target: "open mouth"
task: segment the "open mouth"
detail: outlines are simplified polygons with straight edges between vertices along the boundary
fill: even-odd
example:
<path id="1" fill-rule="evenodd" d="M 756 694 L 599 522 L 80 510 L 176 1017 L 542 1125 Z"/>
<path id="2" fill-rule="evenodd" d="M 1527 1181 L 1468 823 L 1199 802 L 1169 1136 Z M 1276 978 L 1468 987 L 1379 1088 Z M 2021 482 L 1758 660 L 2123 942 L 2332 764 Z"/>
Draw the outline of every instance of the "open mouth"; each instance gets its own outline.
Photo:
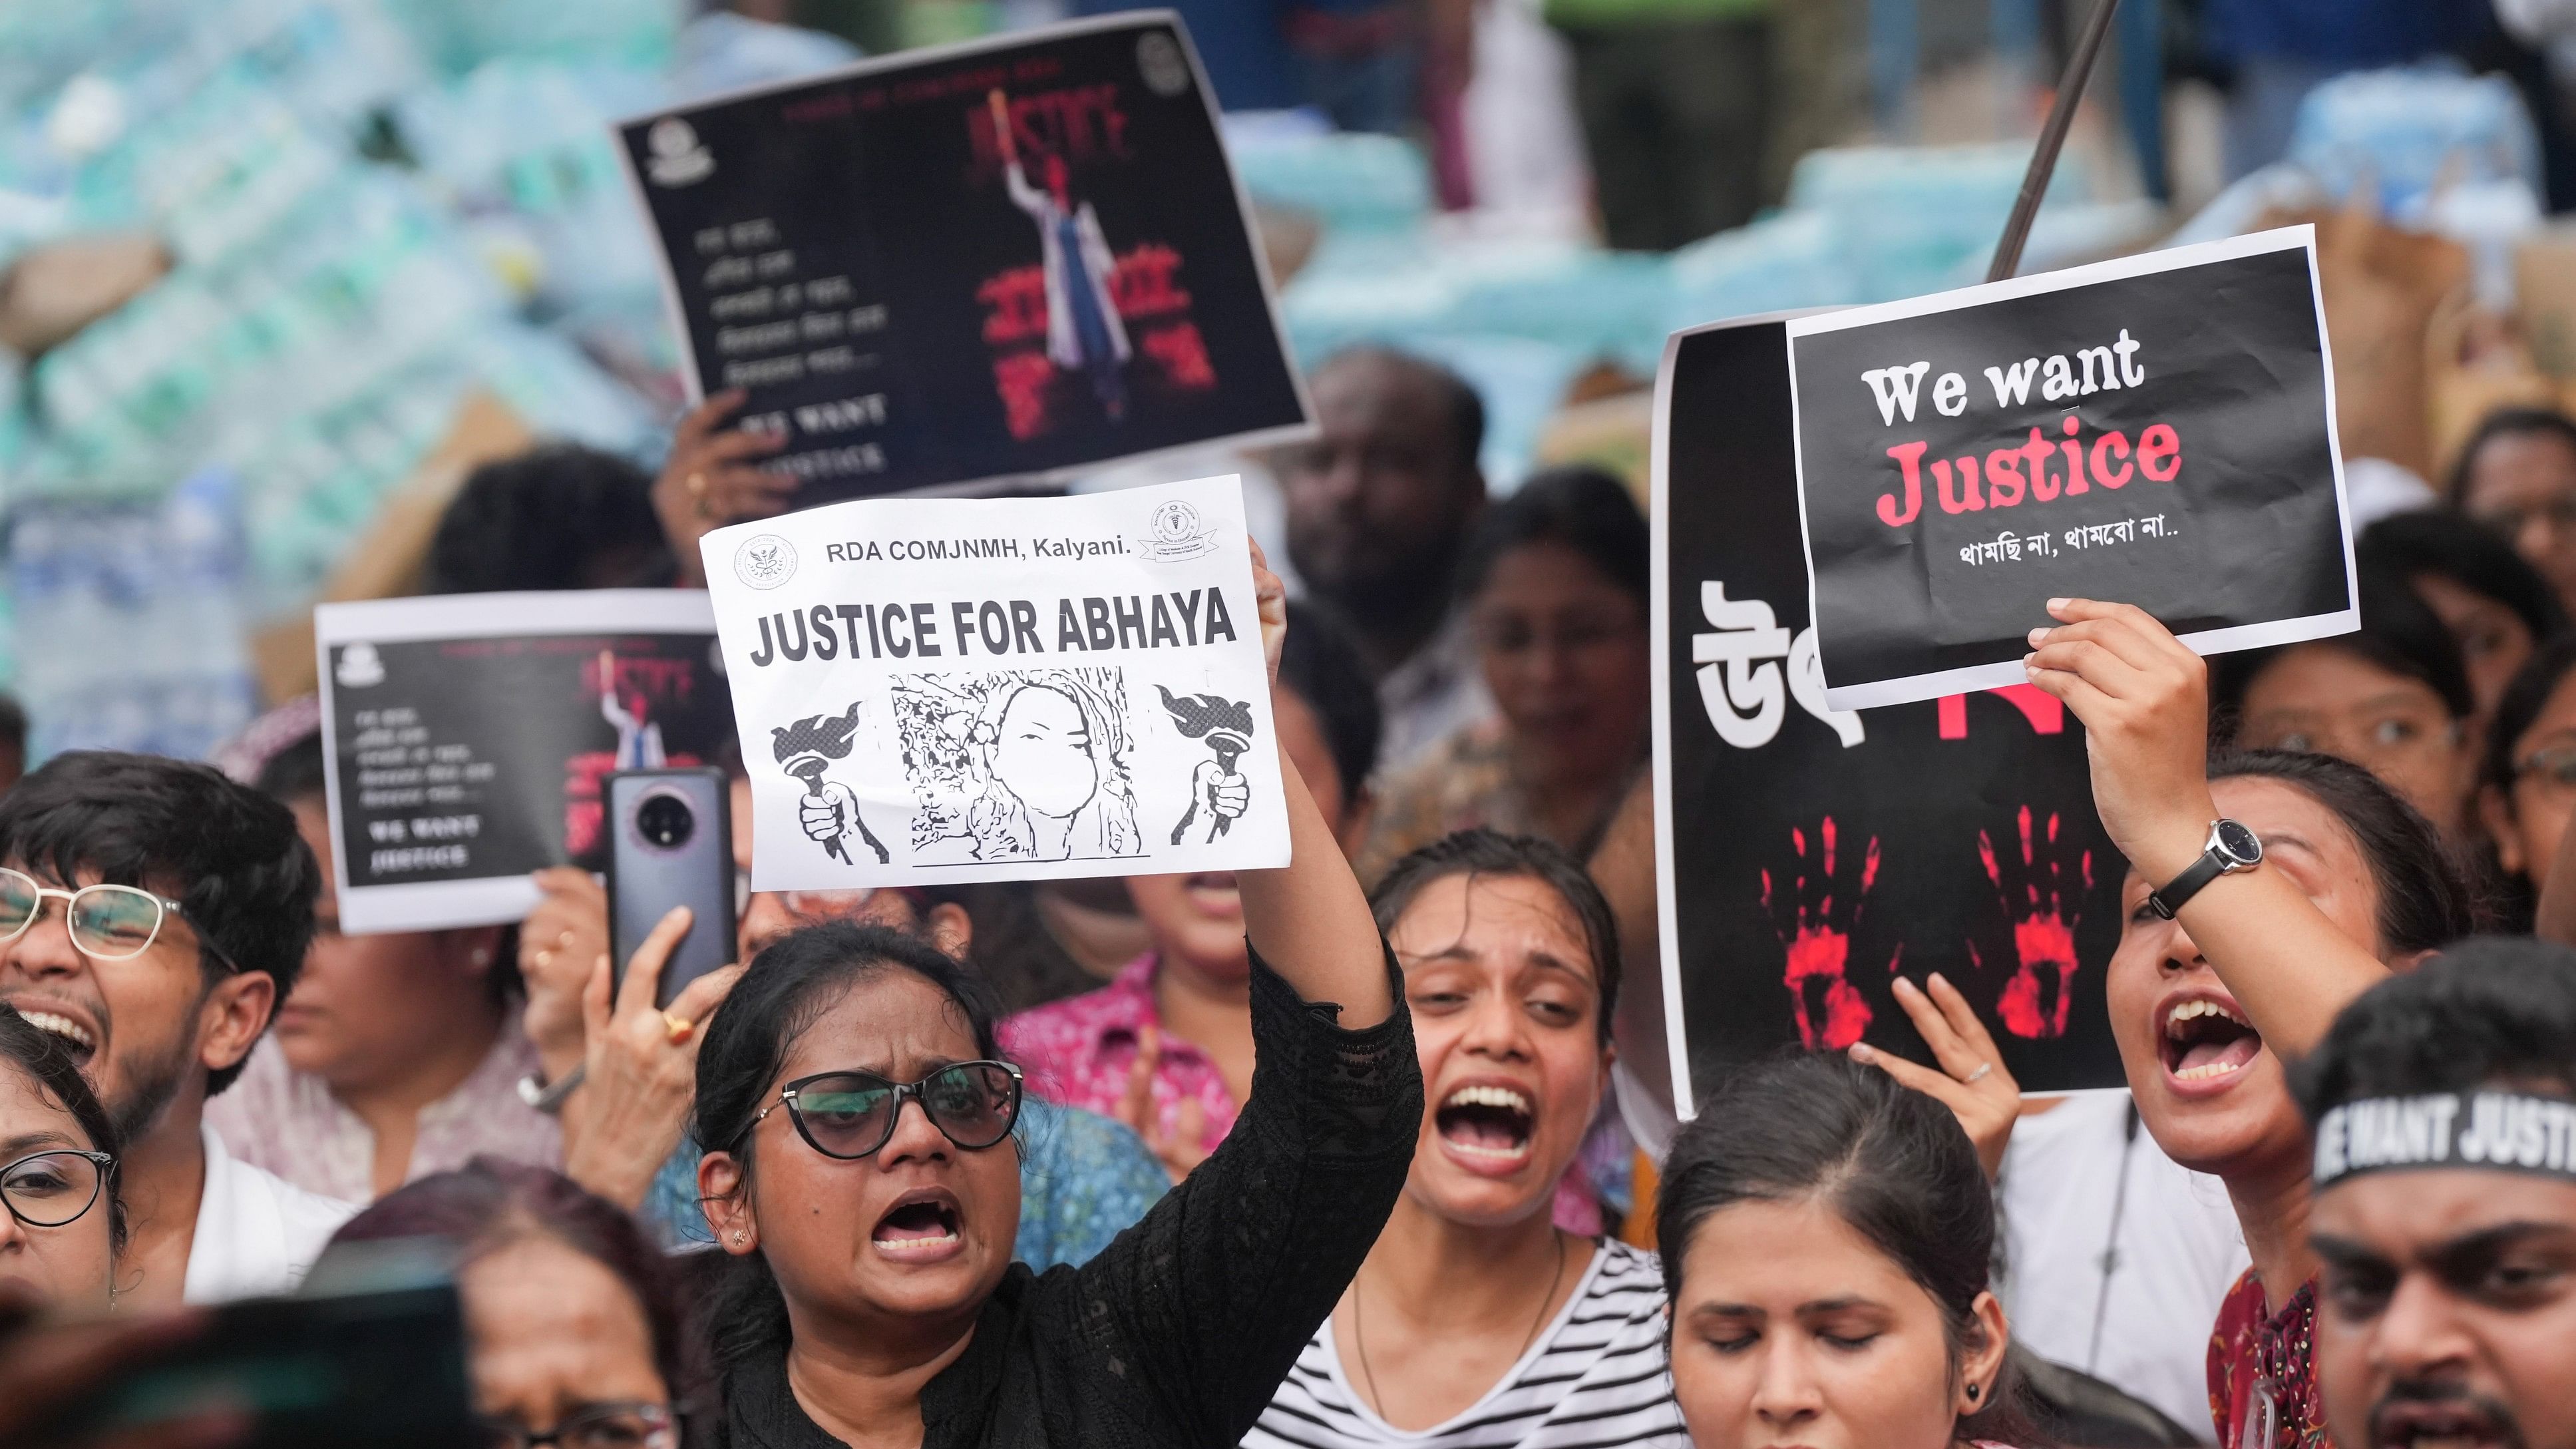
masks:
<path id="1" fill-rule="evenodd" d="M 943 1192 L 934 1191 L 904 1198 L 879 1219 L 872 1233 L 872 1243 L 882 1255 L 906 1261 L 935 1261 L 956 1252 L 961 1242 L 962 1213 L 953 1198 Z"/>
<path id="2" fill-rule="evenodd" d="M 65 1015 L 40 1009 L 20 1008 L 20 1016 L 26 1023 L 55 1037 L 70 1047 L 77 1063 L 85 1065 L 96 1051 L 97 1039 L 89 1028 Z"/>
<path id="3" fill-rule="evenodd" d="M 1468 1085 L 1458 1088 L 1440 1103 L 1435 1115 L 1435 1126 L 1445 1146 L 1465 1164 L 1503 1170 L 1516 1169 L 1530 1158 L 1534 1113 L 1530 1099 L 1516 1088 L 1496 1085 Z"/>
<path id="4" fill-rule="evenodd" d="M 2261 1051 L 2262 1038 L 2232 1005 L 2208 998 L 2190 998 L 2175 1005 L 2165 1014 L 2161 1048 L 2166 1072 L 2179 1083 L 2215 1082 L 2247 1067 Z"/>
<path id="5" fill-rule="evenodd" d="M 2384 1449 L 2499 1449 L 2524 1443 L 2510 1422 L 2480 1408 L 2475 1402 L 2448 1402 L 2385 1404 L 2372 1416 L 2369 1444 Z"/>

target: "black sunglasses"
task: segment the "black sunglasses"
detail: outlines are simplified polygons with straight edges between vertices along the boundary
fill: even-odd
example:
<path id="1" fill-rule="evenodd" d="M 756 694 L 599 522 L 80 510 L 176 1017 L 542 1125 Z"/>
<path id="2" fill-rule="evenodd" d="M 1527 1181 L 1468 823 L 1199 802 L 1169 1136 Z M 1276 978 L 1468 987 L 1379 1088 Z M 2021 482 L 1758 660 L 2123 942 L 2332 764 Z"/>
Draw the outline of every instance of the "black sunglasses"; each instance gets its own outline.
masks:
<path id="1" fill-rule="evenodd" d="M 956 1146 L 970 1151 L 991 1147 L 1009 1134 L 1020 1112 L 1023 1082 L 1018 1067 L 998 1061 L 971 1061 L 944 1066 L 914 1083 L 903 1084 L 863 1071 L 834 1071 L 807 1076 L 785 1083 L 776 1102 L 753 1118 L 752 1127 L 784 1104 L 798 1133 L 818 1152 L 839 1160 L 860 1160 L 880 1150 L 892 1136 L 905 1098 L 918 1101 L 927 1119 Z"/>

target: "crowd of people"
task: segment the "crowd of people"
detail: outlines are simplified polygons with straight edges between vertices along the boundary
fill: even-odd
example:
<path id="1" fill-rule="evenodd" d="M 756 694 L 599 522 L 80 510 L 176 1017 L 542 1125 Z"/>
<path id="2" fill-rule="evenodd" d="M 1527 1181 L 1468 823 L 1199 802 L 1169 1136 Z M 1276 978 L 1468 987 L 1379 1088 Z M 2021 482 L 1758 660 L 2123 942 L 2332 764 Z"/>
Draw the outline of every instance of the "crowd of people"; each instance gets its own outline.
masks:
<path id="1" fill-rule="evenodd" d="M 538 908 L 516 925 L 353 936 L 339 928 L 317 705 L 280 707 L 214 765 L 96 752 L 47 760 L 0 802 L 0 1443 L 41 1445 L 114 1368 L 203 1332 L 205 1306 L 274 1293 L 381 1239 L 444 1239 L 464 1309 L 474 1405 L 493 1446 L 1235 1444 L 1281 1449 L 2190 1444 L 2576 1446 L 2576 1399 L 2555 1369 L 2576 1342 L 2576 808 L 2576 424 L 2549 412 L 2499 413 L 2466 448 L 2443 510 L 2378 519 L 2359 536 L 2360 631 L 2206 662 L 2126 603 L 2065 598 L 2032 631 L 2027 677 L 2083 722 L 2100 820 L 2129 863 L 2106 996 L 2126 1097 L 2026 1102 L 1968 998 L 1938 975 L 1897 987 L 1929 1060 L 1870 1047 L 1742 1064 L 1681 1123 L 1662 1094 L 1651 850 L 1648 525 L 1620 479 L 1570 466 L 1488 499 L 1477 393 L 1433 362 L 1369 348 L 1316 369 L 1316 438 L 1265 461 L 1285 512 L 1280 571 L 1252 546 L 1294 853 L 1277 871 L 929 888 L 752 892 L 748 778 L 730 750 L 740 885 L 735 963 L 656 1003 L 685 909 L 613 964 L 604 888 L 579 862 L 540 873 Z M 724 395 L 685 419 L 661 475 L 558 447 L 482 468 L 448 508 L 425 571 L 437 591 L 687 585 L 708 529 L 786 506 Z M 219 1444 L 242 1425 L 219 1414 L 129 1442 Z"/>

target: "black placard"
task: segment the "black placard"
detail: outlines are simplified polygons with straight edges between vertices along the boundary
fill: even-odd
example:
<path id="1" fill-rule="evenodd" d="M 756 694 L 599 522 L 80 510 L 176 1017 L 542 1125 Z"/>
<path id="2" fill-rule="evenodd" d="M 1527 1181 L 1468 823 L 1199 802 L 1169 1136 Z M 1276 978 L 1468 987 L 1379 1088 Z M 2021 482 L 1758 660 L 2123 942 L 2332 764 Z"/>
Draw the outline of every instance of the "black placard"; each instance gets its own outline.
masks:
<path id="1" fill-rule="evenodd" d="M 2104 1002 L 2103 974 L 2121 931 L 2117 897 L 2125 868 L 2093 811 L 2081 728 L 2070 713 L 2028 686 L 1844 714 L 1827 711 L 1815 659 L 1799 525 L 1783 321 L 1765 320 L 1700 329 L 1670 342 L 1659 381 L 1655 487 L 1656 777 L 1663 964 L 1682 1103 L 1706 1093 L 1714 1073 L 1793 1043 L 1829 1049 L 1863 1038 L 1923 1061 L 1930 1059 L 1891 993 L 1892 978 L 1940 971 L 1975 1003 L 2026 1091 L 2119 1086 L 2123 1080 Z"/>
<path id="2" fill-rule="evenodd" d="M 732 713 L 705 594 L 665 590 L 473 595 L 326 605 L 316 611 L 331 771 L 329 794 L 342 922 L 352 932 L 435 928 L 519 919 L 536 903 L 529 872 L 552 865 L 602 863 L 600 779 L 613 769 L 712 763 L 731 733 Z"/>
<path id="3" fill-rule="evenodd" d="M 746 386 L 745 424 L 784 433 L 787 446 L 766 465 L 803 477 L 802 503 L 1057 473 L 1132 455 L 1229 439 L 1257 441 L 1301 430 L 1309 416 L 1272 307 L 1263 266 L 1187 33 L 1169 12 L 1143 12 L 863 63 L 831 75 L 638 118 L 620 125 L 621 149 L 658 241 L 693 394 Z"/>
<path id="4" fill-rule="evenodd" d="M 2020 681 L 2028 630 L 2048 624 L 2046 600 L 2066 595 L 2139 604 L 2203 653 L 2314 639 L 2357 627 L 2325 340 L 2307 227 L 1794 322 L 1788 329 L 1806 540 L 1825 675 L 1836 704 L 1885 705 Z"/>

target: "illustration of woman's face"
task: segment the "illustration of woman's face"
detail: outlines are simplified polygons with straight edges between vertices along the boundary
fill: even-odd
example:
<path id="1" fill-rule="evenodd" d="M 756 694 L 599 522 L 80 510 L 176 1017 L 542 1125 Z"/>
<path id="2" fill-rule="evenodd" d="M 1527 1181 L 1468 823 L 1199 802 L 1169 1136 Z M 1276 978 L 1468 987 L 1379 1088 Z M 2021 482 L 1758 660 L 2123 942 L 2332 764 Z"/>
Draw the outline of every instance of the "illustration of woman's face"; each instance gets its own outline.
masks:
<path id="1" fill-rule="evenodd" d="M 1054 817 L 1070 817 L 1091 801 L 1099 783 L 1087 722 L 1077 702 L 1055 688 L 1034 686 L 1021 689 L 1004 708 L 991 751 L 992 774 L 1031 810 Z"/>

